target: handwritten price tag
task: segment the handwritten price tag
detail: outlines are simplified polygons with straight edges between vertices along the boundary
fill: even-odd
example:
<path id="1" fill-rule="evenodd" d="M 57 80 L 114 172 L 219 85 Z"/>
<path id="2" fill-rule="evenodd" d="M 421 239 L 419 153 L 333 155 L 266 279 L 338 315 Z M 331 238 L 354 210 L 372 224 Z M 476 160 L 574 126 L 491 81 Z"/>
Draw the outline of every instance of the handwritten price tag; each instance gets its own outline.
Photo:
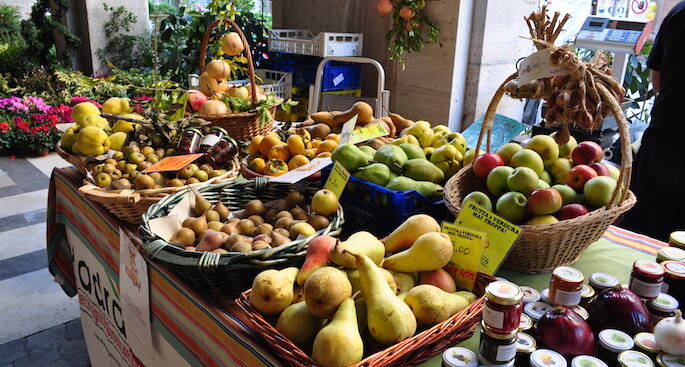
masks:
<path id="1" fill-rule="evenodd" d="M 340 198 L 349 179 L 350 174 L 340 162 L 335 162 L 333 166 L 332 170 L 324 186 L 324 188 L 328 189 L 335 193 L 338 198 Z"/>
<path id="2" fill-rule="evenodd" d="M 480 270 L 481 256 L 486 238 L 482 232 L 471 230 L 467 228 L 457 226 L 447 222 L 442 222 L 442 232 L 448 235 L 453 246 L 453 255 L 449 263 L 445 266 L 445 270 L 453 276 L 458 287 L 462 289 L 472 290 L 478 271 Z"/>
<path id="3" fill-rule="evenodd" d="M 387 136 L 389 133 L 383 125 L 379 124 L 371 124 L 371 125 L 352 131 L 352 136 L 350 142 L 354 144 L 374 139 L 380 137 Z"/>
<path id="4" fill-rule="evenodd" d="M 174 156 L 166 157 L 141 172 L 147 173 L 150 172 L 175 171 L 178 171 L 182 168 L 191 163 L 204 155 L 200 153 L 198 154 L 193 154 Z"/>
<path id="5" fill-rule="evenodd" d="M 547 77 L 564 75 L 568 74 L 567 69 L 552 66 L 549 62 L 550 54 L 553 49 L 544 49 L 532 54 L 523 60 L 520 65 L 519 68 L 517 80 L 519 86 L 536 79 L 545 78 Z"/>

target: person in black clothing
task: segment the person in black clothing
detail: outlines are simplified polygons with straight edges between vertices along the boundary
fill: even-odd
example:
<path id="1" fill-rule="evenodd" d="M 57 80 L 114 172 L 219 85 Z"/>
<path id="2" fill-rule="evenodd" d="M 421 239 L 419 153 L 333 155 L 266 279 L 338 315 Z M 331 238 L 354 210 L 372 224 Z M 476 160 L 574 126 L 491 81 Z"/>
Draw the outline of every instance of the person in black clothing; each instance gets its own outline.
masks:
<path id="1" fill-rule="evenodd" d="M 677 230 L 685 230 L 685 0 L 677 4 L 663 20 L 647 62 L 651 72 L 653 88 L 658 93 L 651 114 L 651 123 L 643 135 L 641 145 L 635 159 L 632 176 L 631 188 L 638 200 L 634 208 L 626 214 L 622 222 L 623 227 L 667 242 L 670 232 Z"/>

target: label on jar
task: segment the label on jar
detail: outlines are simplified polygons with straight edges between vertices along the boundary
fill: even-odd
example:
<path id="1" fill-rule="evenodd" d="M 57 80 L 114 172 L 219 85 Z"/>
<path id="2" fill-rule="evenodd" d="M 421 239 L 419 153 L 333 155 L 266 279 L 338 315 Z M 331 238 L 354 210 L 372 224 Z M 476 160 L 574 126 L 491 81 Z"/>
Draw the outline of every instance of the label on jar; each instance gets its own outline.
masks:
<path id="1" fill-rule="evenodd" d="M 211 134 L 209 134 L 205 136 L 201 143 L 201 145 L 207 146 L 210 147 L 216 144 L 220 139 L 217 135 Z"/>
<path id="2" fill-rule="evenodd" d="M 629 289 L 631 290 L 641 297 L 646 298 L 654 298 L 658 296 L 662 291 L 662 282 L 654 283 L 645 282 L 638 279 L 632 276 L 630 280 Z"/>
<path id="3" fill-rule="evenodd" d="M 496 311 L 485 305 L 483 308 L 483 320 L 485 324 L 494 328 L 501 329 L 504 327 L 504 321 L 505 313 L 500 311 Z"/>
<path id="4" fill-rule="evenodd" d="M 668 293 L 669 288 L 669 284 L 667 282 L 663 282 L 661 288 L 661 293 Z"/>
<path id="5" fill-rule="evenodd" d="M 567 306 L 575 306 L 580 303 L 582 291 L 569 292 L 557 289 L 555 292 L 555 296 L 553 302 L 560 305 Z"/>
<path id="6" fill-rule="evenodd" d="M 513 344 L 498 346 L 497 349 L 496 359 L 499 363 L 499 361 L 506 362 L 511 360 L 515 358 L 517 345 L 518 344 L 514 343 Z"/>

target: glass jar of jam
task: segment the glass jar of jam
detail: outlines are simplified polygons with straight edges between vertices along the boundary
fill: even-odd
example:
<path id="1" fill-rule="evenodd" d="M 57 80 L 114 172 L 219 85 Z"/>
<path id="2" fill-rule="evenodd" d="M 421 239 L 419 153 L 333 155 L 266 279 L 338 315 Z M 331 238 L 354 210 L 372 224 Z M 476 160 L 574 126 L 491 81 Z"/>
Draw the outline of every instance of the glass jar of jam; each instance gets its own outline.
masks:
<path id="1" fill-rule="evenodd" d="M 660 321 L 665 318 L 671 317 L 675 315 L 675 311 L 679 306 L 679 302 L 672 295 L 661 293 L 654 299 L 646 302 L 647 309 L 650 313 L 651 318 L 654 325 L 655 325 Z"/>
<path id="2" fill-rule="evenodd" d="M 580 306 L 585 307 L 589 304 L 591 300 L 595 297 L 596 293 L 594 289 L 588 285 L 586 283 L 582 285 Z"/>
<path id="3" fill-rule="evenodd" d="M 521 291 L 523 292 L 523 296 L 522 300 L 524 304 L 524 305 L 531 302 L 539 301 L 540 299 L 540 293 L 535 289 L 531 287 L 525 286 L 520 286 Z"/>
<path id="4" fill-rule="evenodd" d="M 619 354 L 618 359 L 619 365 L 622 367 L 654 367 L 654 364 L 650 358 L 646 355 L 638 351 L 630 350 L 629 351 L 625 351 Z"/>
<path id="5" fill-rule="evenodd" d="M 571 367 L 607 367 L 607 364 L 595 357 L 586 355 L 580 355 L 573 358 L 571 362 Z"/>
<path id="6" fill-rule="evenodd" d="M 581 300 L 582 288 L 584 277 L 580 271 L 574 268 L 565 266 L 561 266 L 554 269 L 551 277 L 549 289 L 549 298 L 552 304 L 568 307 L 578 306 Z"/>
<path id="7" fill-rule="evenodd" d="M 685 231 L 675 231 L 670 234 L 669 239 L 669 245 L 675 247 L 683 249 L 685 249 Z"/>
<path id="8" fill-rule="evenodd" d="M 538 349 L 531 353 L 530 360 L 530 365 L 533 367 L 566 367 L 567 363 L 566 359 L 560 354 L 554 351 L 547 349 Z"/>
<path id="9" fill-rule="evenodd" d="M 470 350 L 462 347 L 453 347 L 444 351 L 442 355 L 442 367 L 478 367 L 478 360 L 476 354 Z"/>
<path id="10" fill-rule="evenodd" d="M 602 290 L 613 287 L 619 284 L 619 282 L 617 278 L 610 274 L 606 273 L 599 272 L 595 272 L 590 275 L 589 282 L 590 287 L 595 290 L 595 294 L 599 294 Z"/>
<path id="11" fill-rule="evenodd" d="M 206 152 L 210 148 L 220 141 L 223 137 L 228 135 L 227 130 L 217 126 L 215 126 L 210 128 L 209 132 L 205 135 L 200 144 L 199 152 Z"/>
<path id="12" fill-rule="evenodd" d="M 220 169 L 227 166 L 227 164 L 239 153 L 237 142 L 229 136 L 225 136 L 215 144 L 204 154 L 204 158 L 207 163 L 215 169 Z"/>
<path id="13" fill-rule="evenodd" d="M 678 301 L 680 310 L 685 310 L 685 262 L 670 261 L 666 261 L 662 263 L 665 274 L 664 275 L 664 280 L 661 292 L 670 294 Z"/>
<path id="14" fill-rule="evenodd" d="M 486 359 L 481 356 L 478 357 L 479 363 L 479 367 L 481 366 L 496 367 L 514 367 L 515 360 L 513 360 L 507 363 L 503 364 L 498 364 L 494 362 L 490 361 Z"/>
<path id="15" fill-rule="evenodd" d="M 489 284 L 485 290 L 485 301 L 483 309 L 483 323 L 493 332 L 503 334 L 508 334 L 517 331 L 520 323 L 520 316 L 523 308 L 522 303 L 523 293 L 519 287 L 512 283 L 504 281 L 496 281 Z"/>
<path id="16" fill-rule="evenodd" d="M 531 318 L 523 312 L 520 319 L 519 332 L 524 332 L 530 330 L 533 326 L 533 322 Z"/>
<path id="17" fill-rule="evenodd" d="M 553 309 L 553 306 L 543 302 L 539 301 L 537 302 L 533 302 L 529 303 L 524 306 L 524 310 L 525 314 L 529 316 L 535 324 L 544 314 Z"/>
<path id="18" fill-rule="evenodd" d="M 540 301 L 546 303 L 551 304 L 551 302 L 549 298 L 549 288 L 544 288 L 540 293 L 540 297 L 541 295 Z"/>
<path id="19" fill-rule="evenodd" d="M 198 152 L 203 136 L 200 130 L 195 128 L 191 128 L 184 130 L 180 138 L 176 148 L 177 153 L 181 155 L 186 154 L 192 154 Z"/>
<path id="20" fill-rule="evenodd" d="M 528 334 L 523 332 L 519 332 L 517 336 L 515 367 L 526 367 L 530 366 L 530 357 L 531 353 L 537 349 L 536 340 L 532 336 Z"/>
<path id="21" fill-rule="evenodd" d="M 621 353 L 625 351 L 630 350 L 634 347 L 634 341 L 629 335 L 619 330 L 613 329 L 606 329 L 599 332 L 598 337 L 598 341 L 597 356 L 604 361 L 610 366 L 619 367 L 618 356 Z"/>
<path id="22" fill-rule="evenodd" d="M 517 330 L 509 333 L 498 333 L 490 329 L 483 323 L 480 337 L 479 354 L 482 358 L 495 364 L 505 364 L 513 361 L 516 355 L 517 341 Z"/>
<path id="23" fill-rule="evenodd" d="M 658 367 L 681 367 L 685 366 L 685 364 L 683 361 L 683 357 L 662 353 L 657 356 L 656 360 Z"/>
<path id="24" fill-rule="evenodd" d="M 685 261 L 685 250 L 680 248 L 674 247 L 664 247 L 659 249 L 657 253 L 656 262 L 661 263 L 665 261 Z"/>
<path id="25" fill-rule="evenodd" d="M 629 282 L 629 288 L 639 296 L 644 299 L 654 299 L 661 293 L 664 276 L 664 270 L 660 264 L 652 261 L 642 260 L 638 260 L 634 262 Z"/>
<path id="26" fill-rule="evenodd" d="M 634 336 L 635 349 L 647 355 L 652 359 L 656 358 L 657 354 L 659 353 L 661 348 L 659 346 L 656 342 L 653 334 L 646 332 L 641 332 Z"/>

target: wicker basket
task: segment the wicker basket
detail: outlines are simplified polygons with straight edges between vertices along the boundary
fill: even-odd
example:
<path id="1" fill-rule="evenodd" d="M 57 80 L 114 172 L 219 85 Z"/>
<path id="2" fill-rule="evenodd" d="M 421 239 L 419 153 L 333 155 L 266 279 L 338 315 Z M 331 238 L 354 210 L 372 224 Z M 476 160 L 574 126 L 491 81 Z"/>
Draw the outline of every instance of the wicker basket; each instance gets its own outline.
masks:
<path id="1" fill-rule="evenodd" d="M 89 200 L 100 203 L 111 213 L 124 221 L 135 224 L 140 224 L 143 219 L 143 215 L 151 205 L 155 204 L 165 197 L 185 189 L 185 187 L 168 187 L 157 189 L 133 190 L 129 189 L 125 190 L 114 190 L 104 189 L 91 184 L 87 184 L 79 188 L 79 192 Z M 233 161 L 230 169 L 224 174 L 211 179 L 207 181 L 189 185 L 191 187 L 198 187 L 214 183 L 218 183 L 229 180 L 233 180 L 239 176 L 239 163 L 236 156 Z"/>
<path id="2" fill-rule="evenodd" d="M 238 140 L 250 140 L 253 136 L 262 135 L 272 130 L 273 126 L 273 117 L 275 116 L 277 105 L 273 105 L 269 110 L 272 119 L 266 123 L 262 124 L 259 120 L 257 114 L 252 112 L 239 113 L 224 115 L 207 115 L 199 114 L 199 117 L 208 121 L 213 125 L 221 127 L 227 131 L 229 135 Z M 254 66 L 249 45 L 242 31 L 235 22 L 227 18 L 216 20 L 210 25 L 205 32 L 201 45 L 199 64 L 199 70 L 201 74 L 205 69 L 206 55 L 209 39 L 214 28 L 222 22 L 225 22 L 239 34 L 245 48 L 244 52 L 247 59 L 248 76 L 251 92 L 252 105 L 254 106 L 258 103 L 257 98 Z"/>
<path id="3" fill-rule="evenodd" d="M 483 307 L 483 298 L 480 298 L 464 310 L 454 315 L 448 319 L 403 341 L 369 355 L 353 367 L 380 367 L 409 366 L 423 362 L 440 353 L 444 350 L 470 337 L 480 321 Z M 253 308 L 249 301 L 249 291 L 245 291 L 236 301 L 237 305 L 246 313 L 251 323 L 251 329 L 262 337 L 267 345 L 275 350 L 276 354 L 291 366 L 320 366 L 303 351 L 279 332 Z"/>
<path id="4" fill-rule="evenodd" d="M 278 247 L 254 251 L 222 253 L 188 251 L 161 239 L 152 233 L 148 222 L 152 219 L 164 216 L 183 198 L 187 191 L 186 190 L 165 198 L 151 207 L 143 217 L 140 233 L 146 243 L 144 248 L 153 260 L 166 266 L 192 285 L 207 291 L 235 296 L 250 288 L 256 275 L 266 269 L 280 269 L 293 266 L 300 266 L 304 259 L 309 242 L 315 237 L 322 234 L 335 235 L 339 233 L 344 221 L 342 209 L 338 209 L 328 226 L 309 237 L 300 239 Z M 230 211 L 242 210 L 249 200 L 259 199 L 265 202 L 285 197 L 289 191 L 299 187 L 304 187 L 305 196 L 310 197 L 320 188 L 315 182 L 304 186 L 279 183 L 270 183 L 264 178 L 240 182 L 232 182 L 201 187 L 198 191 L 211 202 L 216 202 L 220 199 Z"/>
<path id="5" fill-rule="evenodd" d="M 628 130 L 628 124 L 621 111 L 615 116 L 620 134 L 622 158 L 618 182 L 609 204 L 582 216 L 552 224 L 536 225 L 522 225 L 520 236 L 513 246 L 503 266 L 524 273 L 538 273 L 549 272 L 558 266 L 574 263 L 589 245 L 599 239 L 609 226 L 636 203 L 636 198 L 629 188 L 632 165 L 632 155 Z M 466 195 L 475 190 L 484 190 L 484 185 L 474 175 L 471 163 L 463 168 L 446 183 L 444 192 L 445 204 L 456 217 L 461 210 L 461 202 Z M 477 156 L 485 136 L 487 141 L 486 146 L 487 153 L 491 151 L 491 131 L 497 106 L 504 93 L 502 85 L 495 95 L 486 112 L 475 150 Z"/>
<path id="6" fill-rule="evenodd" d="M 61 143 L 58 143 L 55 148 L 55 150 L 60 157 L 66 161 L 70 163 L 80 172 L 85 175 L 88 171 L 98 164 L 103 162 L 92 157 L 86 156 L 79 156 L 71 154 L 66 151 L 61 147 Z"/>

